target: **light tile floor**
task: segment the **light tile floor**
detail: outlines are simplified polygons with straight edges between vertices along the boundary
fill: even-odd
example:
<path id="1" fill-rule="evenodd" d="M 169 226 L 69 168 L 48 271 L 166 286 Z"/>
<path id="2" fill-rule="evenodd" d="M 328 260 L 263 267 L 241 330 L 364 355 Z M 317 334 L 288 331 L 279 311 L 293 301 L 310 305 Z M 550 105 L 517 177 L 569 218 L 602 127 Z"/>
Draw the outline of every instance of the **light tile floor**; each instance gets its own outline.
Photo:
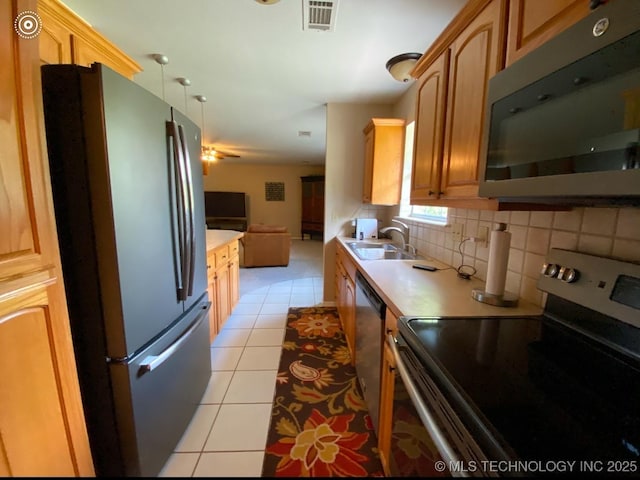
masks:
<path id="1" fill-rule="evenodd" d="M 244 294 L 211 346 L 212 375 L 206 392 L 191 422 L 159 476 L 166 477 L 260 477 L 279 362 L 289 307 L 318 305 L 322 303 L 322 277 L 312 277 L 279 282 Z"/>

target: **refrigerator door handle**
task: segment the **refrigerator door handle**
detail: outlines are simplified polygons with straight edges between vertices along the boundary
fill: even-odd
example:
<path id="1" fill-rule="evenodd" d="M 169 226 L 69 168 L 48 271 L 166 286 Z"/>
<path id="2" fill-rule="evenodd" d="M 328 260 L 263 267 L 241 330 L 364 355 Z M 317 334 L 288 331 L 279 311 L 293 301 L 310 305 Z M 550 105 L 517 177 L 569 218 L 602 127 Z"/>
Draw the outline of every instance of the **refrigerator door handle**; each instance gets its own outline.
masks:
<path id="1" fill-rule="evenodd" d="M 195 234 L 195 213 L 193 189 L 193 182 L 190 156 L 183 126 L 179 125 L 179 132 L 182 146 L 186 177 L 186 183 L 187 191 L 185 192 L 186 198 L 186 215 L 188 220 L 189 232 L 187 239 L 188 243 L 188 272 L 186 276 L 187 280 L 187 296 L 193 296 L 193 291 L 195 264 L 196 243 Z"/>
<path id="2" fill-rule="evenodd" d="M 149 355 L 140 364 L 139 374 L 142 375 L 155 369 L 167 360 L 188 340 L 190 335 L 196 330 L 207 316 L 207 313 L 211 306 L 211 302 L 207 302 L 202 308 L 202 310 L 191 324 L 180 336 L 180 337 L 167 348 L 157 355 Z"/>
<path id="3" fill-rule="evenodd" d="M 178 227 L 180 268 L 179 283 L 177 290 L 178 296 L 178 300 L 183 301 L 187 299 L 187 292 L 188 288 L 187 281 L 187 270 L 189 263 L 187 256 L 187 222 L 185 204 L 186 173 L 184 167 L 184 163 L 182 143 L 179 133 L 177 124 L 174 120 L 167 122 L 168 135 L 173 139 L 174 158 L 176 185 L 176 196 Z"/>

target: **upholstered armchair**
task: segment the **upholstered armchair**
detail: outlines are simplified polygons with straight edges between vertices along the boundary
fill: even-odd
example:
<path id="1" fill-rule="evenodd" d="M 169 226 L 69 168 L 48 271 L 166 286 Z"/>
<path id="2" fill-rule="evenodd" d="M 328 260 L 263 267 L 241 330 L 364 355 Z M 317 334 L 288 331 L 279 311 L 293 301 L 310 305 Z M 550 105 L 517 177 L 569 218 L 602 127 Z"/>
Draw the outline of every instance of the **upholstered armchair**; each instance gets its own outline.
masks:
<path id="1" fill-rule="evenodd" d="M 243 259 L 244 257 L 243 267 L 287 266 L 289 262 L 290 252 L 291 235 L 285 226 L 280 226 L 256 224 L 250 224 L 241 240 L 244 252 Z"/>

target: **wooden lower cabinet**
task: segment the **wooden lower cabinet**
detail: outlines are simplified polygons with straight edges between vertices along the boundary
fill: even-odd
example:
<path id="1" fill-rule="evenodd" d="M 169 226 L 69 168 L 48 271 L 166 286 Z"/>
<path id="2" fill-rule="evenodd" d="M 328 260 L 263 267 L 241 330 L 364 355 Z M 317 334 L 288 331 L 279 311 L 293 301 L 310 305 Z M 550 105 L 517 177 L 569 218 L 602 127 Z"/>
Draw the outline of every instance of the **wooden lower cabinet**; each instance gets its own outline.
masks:
<path id="1" fill-rule="evenodd" d="M 237 304 L 239 300 L 239 268 L 240 264 L 239 259 L 239 241 L 234 241 L 229 246 L 229 289 L 230 309 L 230 313 Z"/>
<path id="2" fill-rule="evenodd" d="M 35 0 L 5 0 L 0 3 L 0 90 L 2 94 L 0 113 L 0 271 L 0 476 L 53 477 L 94 476 L 94 471 L 85 423 L 73 348 L 57 239 L 45 138 L 37 40 L 20 37 L 14 29 L 14 21 L 20 12 L 37 11 Z"/>
<path id="3" fill-rule="evenodd" d="M 207 254 L 208 268 L 208 293 L 212 306 L 209 314 L 210 340 L 212 342 L 223 326 L 225 322 L 238 302 L 239 296 L 239 250 L 238 241 L 235 240 L 227 244 L 209 250 Z"/>
<path id="4" fill-rule="evenodd" d="M 215 270 L 214 273 L 208 280 L 209 281 L 207 291 L 209 300 L 213 303 L 209 311 L 209 323 L 210 343 L 212 343 L 218 333 L 217 322 L 217 314 L 215 306 L 215 298 L 216 294 L 215 289 Z"/>
<path id="5" fill-rule="evenodd" d="M 337 244 L 336 251 L 336 276 L 335 280 L 336 284 L 336 304 L 350 353 L 352 365 L 355 365 L 355 333 L 356 318 L 355 275 L 355 264 L 351 261 L 341 245 Z"/>
<path id="6" fill-rule="evenodd" d="M 378 447 L 380 459 L 384 473 L 387 477 L 391 475 L 389 464 L 392 428 L 392 416 L 395 375 L 395 362 L 390 347 L 385 343 L 383 347 L 382 363 L 380 405 L 378 436 Z"/>
<path id="7" fill-rule="evenodd" d="M 397 330 L 397 316 L 387 308 L 386 312 L 385 327 L 385 336 L 383 347 L 381 374 L 380 402 L 379 425 L 377 434 L 378 436 L 378 446 L 380 458 L 385 475 L 390 476 L 389 460 L 392 430 L 392 416 L 395 375 L 395 361 L 390 348 L 387 344 L 387 336 L 391 334 L 395 337 Z"/>

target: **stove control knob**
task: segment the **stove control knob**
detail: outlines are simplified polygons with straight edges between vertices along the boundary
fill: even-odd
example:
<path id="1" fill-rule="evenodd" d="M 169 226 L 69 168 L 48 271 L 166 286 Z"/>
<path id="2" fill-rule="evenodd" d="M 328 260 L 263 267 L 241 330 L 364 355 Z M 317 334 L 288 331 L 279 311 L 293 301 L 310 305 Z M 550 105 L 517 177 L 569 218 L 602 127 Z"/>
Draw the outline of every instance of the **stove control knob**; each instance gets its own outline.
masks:
<path id="1" fill-rule="evenodd" d="M 556 275 L 558 275 L 560 269 L 559 265 L 551 263 L 544 263 L 543 267 L 541 272 L 544 276 L 552 278 L 556 277 Z"/>
<path id="2" fill-rule="evenodd" d="M 562 267 L 559 272 L 558 277 L 560 280 L 566 283 L 572 283 L 577 280 L 579 276 L 579 272 L 572 268 L 566 267 Z"/>

